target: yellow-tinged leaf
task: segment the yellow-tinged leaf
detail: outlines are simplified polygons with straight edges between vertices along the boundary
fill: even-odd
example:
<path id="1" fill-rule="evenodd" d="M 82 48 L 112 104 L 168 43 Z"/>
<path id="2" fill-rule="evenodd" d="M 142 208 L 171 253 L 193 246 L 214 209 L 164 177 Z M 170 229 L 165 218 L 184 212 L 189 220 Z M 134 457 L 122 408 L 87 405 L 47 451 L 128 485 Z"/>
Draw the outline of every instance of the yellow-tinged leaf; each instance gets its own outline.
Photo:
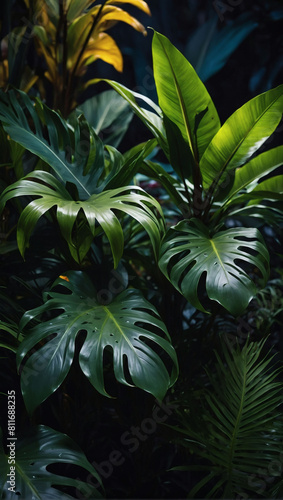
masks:
<path id="1" fill-rule="evenodd" d="M 103 31 L 107 30 L 112 23 L 110 22 L 116 22 L 120 21 L 124 22 L 128 24 L 138 31 L 143 33 L 145 35 L 147 33 L 143 25 L 135 18 L 125 11 L 117 7 L 111 6 L 106 6 L 103 10 L 100 18 L 94 31 Z"/>
<path id="2" fill-rule="evenodd" d="M 9 71 L 8 60 L 3 60 L 5 61 L 0 61 L 0 88 L 2 88 L 6 86 L 8 82 L 9 75 Z"/>
<path id="3" fill-rule="evenodd" d="M 116 43 L 108 34 L 104 33 L 99 33 L 98 37 L 90 42 L 84 54 L 82 61 L 83 65 L 88 65 L 95 61 L 95 60 L 100 59 L 112 65 L 117 71 L 122 72 L 123 70 L 123 58 L 121 52 Z"/>
<path id="4" fill-rule="evenodd" d="M 20 84 L 20 90 L 25 91 L 27 94 L 32 87 L 37 81 L 38 79 L 38 75 L 35 75 L 32 70 L 28 67 L 26 67 L 23 73 Z"/>
<path id="5" fill-rule="evenodd" d="M 55 82 L 56 83 L 58 76 L 58 70 L 57 63 L 55 59 L 55 54 L 51 55 L 47 49 L 41 41 L 38 41 L 38 52 L 44 56 L 46 63 L 48 67 L 48 72 L 46 72 L 46 75 L 49 80 L 54 83 Z M 49 48 L 51 48 L 51 45 L 49 45 Z M 47 74 L 49 74 L 49 78 L 48 76 Z"/>
<path id="6" fill-rule="evenodd" d="M 106 5 L 109 4 L 119 5 L 120 4 L 125 4 L 125 3 L 134 5 L 135 6 L 146 13 L 146 14 L 151 15 L 151 13 L 148 5 L 145 1 L 141 0 L 108 0 L 106 1 Z"/>
<path id="7" fill-rule="evenodd" d="M 93 5 L 93 0 L 68 0 L 67 3 L 67 18 L 69 22 L 70 22 L 74 21 L 77 17 L 82 15 L 86 8 L 87 9 L 92 3 Z"/>

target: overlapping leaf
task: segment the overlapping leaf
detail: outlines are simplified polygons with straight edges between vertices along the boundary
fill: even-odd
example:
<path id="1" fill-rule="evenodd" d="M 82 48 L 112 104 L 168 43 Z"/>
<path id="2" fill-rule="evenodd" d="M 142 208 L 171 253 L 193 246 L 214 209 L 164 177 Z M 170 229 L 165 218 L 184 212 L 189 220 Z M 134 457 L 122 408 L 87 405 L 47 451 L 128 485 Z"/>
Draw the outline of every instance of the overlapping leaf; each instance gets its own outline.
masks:
<path id="1" fill-rule="evenodd" d="M 257 290 L 257 286 L 247 273 L 246 269 L 247 265 L 252 270 L 256 269 L 260 272 L 262 286 L 267 281 L 268 273 L 269 255 L 261 235 L 257 229 L 238 228 L 221 231 L 210 237 L 208 229 L 198 220 L 182 221 L 169 230 L 163 241 L 161 246 L 159 266 L 164 274 L 169 278 L 171 282 L 186 298 L 192 305 L 199 309 L 204 310 L 198 295 L 198 288 L 201 278 L 205 276 L 205 286 L 209 298 L 218 302 L 234 315 L 240 315 L 245 309 Z"/>
<path id="2" fill-rule="evenodd" d="M 0 93 L 0 118 L 6 131 L 13 140 L 33 153 L 50 165 L 57 175 L 64 183 L 68 181 L 74 183 L 78 189 L 80 199 L 85 199 L 97 191 L 97 183 L 104 169 L 104 151 L 103 144 L 86 122 L 76 118 L 73 131 L 68 125 L 58 114 L 42 104 L 35 106 L 29 97 L 22 92 L 11 91 L 7 94 Z M 25 113 L 25 108 L 29 113 L 33 123 L 30 123 Z M 45 124 L 48 134 L 46 138 Z"/>
<path id="3" fill-rule="evenodd" d="M 132 186 L 108 190 L 93 195 L 83 201 L 74 201 L 63 185 L 51 173 L 40 171 L 34 171 L 19 181 L 6 188 L 0 199 L 0 213 L 7 201 L 12 198 L 22 196 L 36 196 L 37 198 L 28 204 L 22 212 L 18 222 L 17 238 L 19 249 L 22 255 L 28 245 L 31 234 L 39 218 L 52 208 L 56 206 L 56 216 L 63 236 L 71 249 L 80 252 L 74 243 L 72 233 L 74 225 L 81 213 L 85 215 L 86 222 L 94 238 L 97 231 L 97 225 L 101 226 L 110 243 L 115 267 L 117 266 L 123 252 L 124 239 L 121 224 L 114 211 L 119 211 L 132 217 L 140 223 L 149 235 L 155 254 L 158 252 L 160 237 L 163 230 L 163 218 L 159 203 L 139 187 Z M 83 255 L 78 258 L 74 252 L 73 257 L 77 260 L 81 260 L 88 250 L 91 242 L 85 245 L 84 237 L 81 242 L 83 249 Z"/>
<path id="4" fill-rule="evenodd" d="M 221 128 L 211 141 L 204 154 L 200 162 L 200 167 L 205 188 L 214 187 L 226 180 L 228 175 L 232 174 L 236 168 L 245 164 L 249 159 L 269 137 L 274 131 L 278 125 L 281 119 L 283 110 L 283 84 L 276 88 L 259 95 L 246 103 L 229 117 Z"/>
<path id="5" fill-rule="evenodd" d="M 137 291 L 132 289 L 126 290 L 116 297 L 111 304 L 103 305 L 98 302 L 95 289 L 86 274 L 72 271 L 53 284 L 63 286 L 63 293 L 53 290 L 44 295 L 45 302 L 42 306 L 27 312 L 23 317 L 20 326 L 22 330 L 31 319 L 38 318 L 46 311 L 63 311 L 52 320 L 42 321 L 30 330 L 17 353 L 18 366 L 21 370 L 21 386 L 26 405 L 30 412 L 58 388 L 68 373 L 74 357 L 76 336 L 82 331 L 87 333 L 79 354 L 79 362 L 82 370 L 96 389 L 102 394 L 107 395 L 104 383 L 104 351 L 109 349 L 113 356 L 113 368 L 116 379 L 121 383 L 128 385 L 134 385 L 162 399 L 170 386 L 175 382 L 177 375 L 177 359 L 165 326 L 154 307 Z M 168 372 L 163 361 L 155 351 L 153 346 L 165 352 L 173 365 L 171 376 Z M 127 377 L 126 363 L 131 380 Z M 37 350 L 33 352 L 34 346 L 38 346 Z M 44 377 L 39 377 L 40 373 L 44 373 Z"/>

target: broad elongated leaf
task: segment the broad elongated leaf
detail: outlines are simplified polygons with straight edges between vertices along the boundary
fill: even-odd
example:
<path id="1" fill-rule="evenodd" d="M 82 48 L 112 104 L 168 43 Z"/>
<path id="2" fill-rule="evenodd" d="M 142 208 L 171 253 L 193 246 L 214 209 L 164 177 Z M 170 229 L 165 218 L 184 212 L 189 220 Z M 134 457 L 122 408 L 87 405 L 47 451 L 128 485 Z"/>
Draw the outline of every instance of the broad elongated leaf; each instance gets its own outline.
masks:
<path id="1" fill-rule="evenodd" d="M 248 185 L 273 171 L 275 169 L 283 164 L 283 146 L 279 146 L 263 153 L 259 155 L 250 161 L 240 168 L 235 171 L 235 177 L 233 185 L 230 191 L 227 196 L 227 199 L 229 199 L 236 194 L 242 189 L 247 187 Z"/>
<path id="2" fill-rule="evenodd" d="M 31 234 L 39 218 L 53 207 L 57 207 L 56 215 L 63 235 L 70 247 L 75 247 L 72 235 L 73 228 L 80 212 L 84 214 L 93 238 L 97 231 L 97 224 L 100 224 L 110 243 L 116 268 L 123 252 L 124 237 L 121 225 L 113 210 L 119 211 L 132 217 L 138 221 L 147 232 L 153 245 L 155 254 L 157 254 L 160 240 L 160 236 L 163 230 L 163 220 L 161 208 L 158 202 L 139 187 L 133 186 L 108 190 L 91 196 L 87 201 L 74 201 L 66 189 L 52 174 L 41 171 L 36 171 L 29 174 L 24 178 L 8 187 L 3 193 L 0 199 L 0 213 L 8 199 L 21 196 L 34 196 L 39 197 L 27 205 L 22 212 L 18 222 L 17 238 L 19 249 L 22 255 L 28 245 Z M 85 255 L 91 242 L 84 250 Z M 160 221 L 155 213 L 160 215 Z"/>
<path id="3" fill-rule="evenodd" d="M 15 444 L 16 448 L 15 453 L 15 463 L 11 466 L 15 467 L 16 484 L 15 489 L 15 493 L 8 489 L 10 486 L 7 482 L 7 474 L 10 473 L 11 464 L 8 463 L 10 453 L 1 457 L 1 449 L 0 451 L 0 492 L 1 498 L 6 498 L 10 500 L 15 500 L 20 497 L 26 500 L 45 499 L 55 500 L 72 499 L 76 497 L 70 495 L 55 488 L 55 486 L 64 486 L 75 487 L 78 494 L 87 493 L 90 498 L 103 498 L 91 482 L 86 483 L 79 479 L 47 471 L 47 466 L 58 464 L 59 468 L 64 464 L 76 465 L 84 469 L 90 473 L 92 481 L 95 480 L 99 487 L 101 483 L 100 479 L 94 467 L 89 462 L 81 450 L 72 439 L 68 436 L 43 425 L 40 425 L 31 429 L 23 435 L 18 435 Z"/>
<path id="4" fill-rule="evenodd" d="M 280 370 L 270 366 L 274 356 L 263 354 L 264 341 L 259 343 L 246 343 L 242 350 L 238 347 L 230 353 L 223 341 L 223 357 L 216 353 L 215 371 L 209 375 L 211 385 L 206 395 L 200 418 L 201 431 L 197 433 L 191 426 L 187 416 L 183 418 L 182 426 L 174 429 L 182 433 L 182 445 L 191 447 L 202 460 L 201 470 L 205 475 L 191 491 L 189 497 L 196 498 L 205 493 L 205 498 L 235 498 L 239 495 L 247 498 L 262 490 L 262 471 L 269 469 L 269 480 L 264 491 L 266 498 L 273 498 L 269 489 L 280 476 L 281 461 L 278 460 L 282 451 L 283 428 L 278 408 L 281 402 L 282 382 L 274 380 Z M 194 466 L 184 466 L 183 470 L 194 470 Z M 208 489 L 207 485 L 211 477 L 215 478 Z M 276 464 L 274 468 L 269 467 L 271 463 Z M 196 466 L 199 472 L 200 467 Z"/>
<path id="5" fill-rule="evenodd" d="M 109 80 L 103 80 L 113 87 L 129 104 L 136 115 L 140 118 L 150 131 L 157 139 L 161 147 L 168 156 L 169 153 L 167 144 L 165 131 L 162 118 L 162 111 L 152 100 L 145 96 L 136 92 L 132 91 L 124 86 L 116 82 Z M 149 107 L 155 111 L 153 112 L 141 107 L 137 103 L 136 99 L 140 99 Z M 100 80 L 96 79 L 92 82 L 97 82 Z"/>
<path id="6" fill-rule="evenodd" d="M 283 85 L 280 86 L 256 97 L 246 103 L 230 116 L 212 140 L 201 159 L 200 166 L 203 182 L 205 188 L 219 184 L 226 180 L 228 175 L 233 175 L 234 170 L 238 167 L 244 165 L 247 161 L 269 137 L 274 131 L 281 120 L 283 108 Z"/>
<path id="7" fill-rule="evenodd" d="M 0 93 L 0 118 L 6 131 L 12 139 L 43 160 L 50 165 L 58 177 L 65 182 L 69 181 L 75 184 L 78 190 L 80 199 L 85 199 L 98 190 L 97 183 L 104 169 L 104 154 L 103 145 L 101 141 L 83 120 L 76 119 L 73 131 L 59 115 L 41 103 L 36 107 L 29 97 L 22 92 L 11 91 L 7 94 Z M 27 109 L 33 122 L 31 126 L 24 111 Z M 48 132 L 48 138 L 45 137 L 45 124 Z"/>
<path id="8" fill-rule="evenodd" d="M 152 45 L 154 75 L 158 96 L 159 104 L 163 112 L 180 130 L 184 139 L 190 147 L 196 162 L 201 158 L 206 148 L 220 127 L 220 122 L 217 112 L 209 94 L 193 68 L 183 55 L 175 48 L 165 36 L 155 32 Z"/>
<path id="9" fill-rule="evenodd" d="M 54 285 L 62 285 L 64 293 L 52 290 L 44 296 L 45 302 L 42 306 L 28 312 L 23 316 L 20 327 L 24 328 L 30 320 L 39 317 L 44 311 L 63 310 L 54 319 L 41 322 L 30 330 L 17 353 L 18 366 L 21 367 L 21 382 L 23 394 L 27 408 L 31 411 L 57 389 L 65 378 L 73 361 L 76 336 L 82 331 L 88 332 L 78 358 L 82 370 L 96 389 L 102 394 L 107 395 L 104 383 L 103 358 L 105 349 L 113 353 L 113 368 L 116 379 L 121 383 L 128 385 L 134 385 L 162 399 L 170 386 L 175 382 L 177 375 L 177 361 L 175 352 L 169 341 L 169 336 L 164 324 L 160 319 L 154 307 L 136 290 L 126 290 L 116 297 L 111 304 L 103 305 L 98 302 L 95 289 L 86 274 L 74 271 L 55 281 Z M 165 352 L 173 363 L 173 372 L 169 374 L 163 362 L 152 346 L 154 345 Z M 125 368 L 126 360 L 131 380 L 128 379 Z M 40 348 L 32 353 L 33 348 L 40 343 Z M 38 376 L 40 372 L 44 373 L 44 379 Z M 26 354 L 32 355 L 25 361 Z"/>
<path id="10" fill-rule="evenodd" d="M 230 313 L 236 316 L 241 314 L 257 291 L 256 285 L 246 271 L 246 266 L 256 268 L 260 272 L 263 284 L 267 281 L 268 272 L 269 255 L 260 233 L 255 229 L 238 228 L 219 232 L 211 237 L 207 227 L 197 220 L 182 221 L 169 230 L 162 243 L 161 248 L 159 265 L 162 271 L 176 288 L 180 291 L 193 306 L 200 310 L 204 309 L 198 297 L 198 288 L 201 277 L 205 277 L 205 285 L 208 296 L 211 300 L 215 300 L 225 307 Z"/>

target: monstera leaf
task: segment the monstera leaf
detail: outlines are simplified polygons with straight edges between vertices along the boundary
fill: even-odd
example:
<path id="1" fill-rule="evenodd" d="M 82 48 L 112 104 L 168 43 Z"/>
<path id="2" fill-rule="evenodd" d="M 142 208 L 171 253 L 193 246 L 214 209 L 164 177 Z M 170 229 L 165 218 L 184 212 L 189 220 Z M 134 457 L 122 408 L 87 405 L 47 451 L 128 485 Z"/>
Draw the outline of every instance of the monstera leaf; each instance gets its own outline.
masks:
<path id="1" fill-rule="evenodd" d="M 198 288 L 201 278 L 205 276 L 206 290 L 209 298 L 218 302 L 234 315 L 240 315 L 245 309 L 257 290 L 256 285 L 246 271 L 247 266 L 258 269 L 262 278 L 262 285 L 267 281 L 268 272 L 269 255 L 261 235 L 257 229 L 237 228 L 219 232 L 211 237 L 208 229 L 198 220 L 182 221 L 169 230 L 162 243 L 159 264 L 162 271 L 170 280 L 173 285 L 183 294 L 190 303 L 198 309 L 204 310 L 198 298 Z"/>
<path id="2" fill-rule="evenodd" d="M 36 196 L 37 198 L 28 204 L 24 209 L 19 219 L 17 237 L 19 249 L 23 256 L 28 245 L 30 236 L 39 218 L 53 207 L 57 207 L 56 216 L 63 235 L 67 242 L 74 259 L 80 262 L 90 247 L 91 242 L 97 231 L 97 223 L 101 226 L 110 243 L 116 268 L 123 252 L 124 241 L 122 228 L 119 219 L 112 210 L 121 211 L 137 220 L 147 232 L 153 245 L 155 254 L 158 250 L 162 225 L 162 217 L 159 203 L 139 187 L 133 186 L 109 190 L 92 195 L 88 200 L 80 201 L 74 201 L 69 193 L 65 188 L 52 174 L 42 171 L 34 171 L 24 178 L 8 187 L 3 193 L 0 202 L 0 213 L 7 201 L 12 198 L 20 196 Z M 77 245 L 73 239 L 73 228 L 81 213 L 84 214 L 92 237 L 89 239 L 85 223 L 81 229 L 77 224 Z M 155 211 L 159 212 L 161 220 L 155 215 Z"/>
<path id="3" fill-rule="evenodd" d="M 0 92 L 0 119 L 5 130 L 13 140 L 40 158 L 49 165 L 64 183 L 68 181 L 74 183 L 77 187 L 80 199 L 86 199 L 92 194 L 100 190 L 97 185 L 104 168 L 104 148 L 102 142 L 83 118 L 75 118 L 70 126 L 57 113 L 37 100 L 36 106 L 24 92 L 9 91 L 7 94 Z M 25 113 L 24 110 L 28 111 L 31 121 Z"/>
<path id="4" fill-rule="evenodd" d="M 105 349 L 113 356 L 113 368 L 116 379 L 123 384 L 136 386 L 162 399 L 169 387 L 175 382 L 177 375 L 177 359 L 165 326 L 159 317 L 154 307 L 137 291 L 132 289 L 126 290 L 116 297 L 111 304 L 105 305 L 98 302 L 96 291 L 85 273 L 73 271 L 55 281 L 54 286 L 60 285 L 61 291 L 52 290 L 44 296 L 44 304 L 39 307 L 24 314 L 20 325 L 21 331 L 30 320 L 37 318 L 46 311 L 62 310 L 53 320 L 41 321 L 29 331 L 19 349 L 17 355 L 18 366 L 21 372 L 21 386 L 27 409 L 31 412 L 60 386 L 68 373 L 74 357 L 76 336 L 81 332 L 88 333 L 79 354 L 79 363 L 82 370 L 96 389 L 104 395 L 108 395 L 104 385 L 104 376 L 103 367 Z M 160 356 L 161 350 L 173 364 L 172 375 L 169 374 Z M 155 352 L 153 345 L 157 348 L 159 355 Z M 130 379 L 127 374 L 126 363 L 128 367 Z"/>
<path id="5" fill-rule="evenodd" d="M 73 440 L 66 435 L 56 431 L 46 426 L 41 425 L 31 429 L 23 436 L 18 435 L 16 443 L 15 462 L 12 466 L 15 467 L 16 485 L 13 492 L 7 488 L 11 487 L 7 481 L 7 476 L 10 472 L 9 455 L 5 455 L 3 449 L 1 454 L 1 442 L 0 447 L 0 492 L 1 498 L 6 498 L 10 500 L 15 500 L 20 497 L 26 500 L 44 499 L 57 500 L 70 499 L 77 498 L 55 488 L 55 486 L 65 486 L 77 488 L 75 490 L 81 497 L 83 493 L 88 493 L 88 498 L 102 498 L 102 496 L 90 482 L 86 483 L 81 480 L 47 471 L 47 466 L 58 464 L 67 464 L 79 466 L 89 472 L 92 482 L 94 478 L 98 485 L 102 484 L 96 471 L 88 461 L 83 453 Z"/>

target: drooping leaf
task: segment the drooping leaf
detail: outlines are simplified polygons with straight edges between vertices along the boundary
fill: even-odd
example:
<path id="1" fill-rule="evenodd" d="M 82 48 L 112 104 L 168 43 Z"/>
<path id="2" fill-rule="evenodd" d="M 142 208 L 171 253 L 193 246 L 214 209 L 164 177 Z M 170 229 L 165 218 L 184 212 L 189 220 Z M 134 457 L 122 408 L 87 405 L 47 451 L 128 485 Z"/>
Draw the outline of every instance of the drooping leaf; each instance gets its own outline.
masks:
<path id="1" fill-rule="evenodd" d="M 18 223 L 17 238 L 19 249 L 23 256 L 28 245 L 31 234 L 39 218 L 53 207 L 57 207 L 56 215 L 62 234 L 69 246 L 75 248 L 72 232 L 75 223 L 79 215 L 83 213 L 92 235 L 94 237 L 97 230 L 97 224 L 100 225 L 110 243 L 116 268 L 122 255 L 124 241 L 122 228 L 119 220 L 113 211 L 119 211 L 132 217 L 138 221 L 147 232 L 152 243 L 155 254 L 157 254 L 161 235 L 163 230 L 163 220 L 161 208 L 157 201 L 138 186 L 131 186 L 109 190 L 93 195 L 88 200 L 80 201 L 74 201 L 66 189 L 52 174 L 42 171 L 34 171 L 19 181 L 6 188 L 0 199 L 0 213 L 8 199 L 21 196 L 36 196 L 37 198 L 28 204 L 21 213 Z M 84 246 L 84 237 L 80 242 Z M 85 248 L 85 253 L 89 246 Z"/>
<path id="2" fill-rule="evenodd" d="M 209 298 L 218 302 L 232 314 L 236 316 L 241 314 L 257 291 L 257 286 L 247 272 L 246 267 L 258 269 L 261 276 L 261 284 L 264 285 L 268 277 L 268 271 L 269 255 L 261 235 L 257 229 L 249 228 L 241 228 L 225 230 L 210 236 L 208 228 L 197 220 L 185 221 L 179 223 L 168 231 L 161 245 L 159 265 L 162 271 L 176 288 L 197 309 L 204 310 L 198 295 L 198 288 L 201 278 L 205 277 L 205 287 Z"/>
<path id="3" fill-rule="evenodd" d="M 246 103 L 229 117 L 208 146 L 200 162 L 200 167 L 202 175 L 204 187 L 216 186 L 227 180 L 227 176 L 233 175 L 236 168 L 244 165 L 247 161 L 269 137 L 274 131 L 281 120 L 283 109 L 283 85 L 257 96 Z"/>
<path id="4" fill-rule="evenodd" d="M 22 330 L 30 320 L 37 318 L 46 311 L 61 310 L 62 312 L 51 320 L 40 322 L 30 330 L 17 353 L 18 366 L 21 367 L 21 378 L 22 390 L 26 405 L 30 412 L 58 388 L 65 378 L 73 361 L 76 336 L 82 331 L 88 332 L 78 358 L 82 370 L 96 389 L 104 395 L 108 395 L 104 385 L 104 351 L 110 349 L 113 355 L 113 368 L 116 379 L 121 383 L 128 385 L 134 385 L 162 399 L 170 386 L 175 382 L 177 375 L 177 359 L 164 323 L 160 319 L 156 310 L 137 290 L 129 289 L 116 296 L 112 303 L 105 305 L 98 302 L 95 289 L 85 273 L 72 271 L 67 274 L 68 281 L 62 277 L 55 282 L 52 290 L 45 294 L 43 305 L 24 314 L 20 326 Z M 170 376 L 161 358 L 152 346 L 160 347 L 173 363 L 173 369 Z M 60 284 L 64 293 L 55 291 L 54 286 Z M 126 360 L 131 379 L 129 381 L 125 367 Z M 39 371 L 44 371 L 44 380 L 38 376 Z M 36 345 L 40 348 L 31 352 Z M 25 360 L 27 354 L 31 355 Z M 66 294 L 67 289 L 70 293 Z"/>
<path id="5" fill-rule="evenodd" d="M 11 466 L 8 462 L 10 454 L 2 456 L 0 450 L 0 492 L 1 498 L 6 498 L 10 500 L 15 500 L 20 497 L 29 500 L 39 499 L 62 500 L 66 498 L 71 499 L 75 497 L 57 489 L 56 486 L 67 486 L 76 488 L 76 492 L 80 495 L 85 494 L 92 498 L 102 498 L 102 496 L 93 485 L 90 481 L 86 483 L 80 479 L 76 479 L 65 475 L 60 475 L 60 467 L 58 473 L 50 472 L 46 467 L 52 464 L 53 468 L 57 464 L 62 467 L 62 464 L 67 464 L 79 466 L 90 473 L 92 481 L 95 480 L 98 485 L 101 485 L 101 481 L 95 469 L 89 462 L 81 450 L 73 440 L 68 436 L 43 425 L 32 428 L 24 434 L 17 436 L 14 465 L 15 469 L 16 480 L 15 493 L 7 489 L 11 486 L 7 483 L 7 475 L 11 470 Z"/>
<path id="6" fill-rule="evenodd" d="M 80 199 L 86 199 L 97 190 L 97 183 L 104 168 L 104 157 L 103 144 L 87 124 L 78 118 L 74 124 L 73 131 L 60 116 L 43 104 L 38 102 L 37 107 L 27 95 L 22 92 L 11 91 L 6 94 L 0 93 L 0 118 L 6 131 L 12 139 L 43 160 L 52 167 L 58 177 L 65 182 L 68 181 L 74 183 L 78 189 Z M 23 110 L 28 110 L 33 125 L 31 125 Z M 45 124 L 48 132 L 48 138 L 45 137 Z"/>
<path id="7" fill-rule="evenodd" d="M 217 112 L 209 94 L 193 68 L 183 55 L 175 48 L 165 36 L 155 32 L 153 38 L 152 48 L 154 76 L 158 95 L 159 105 L 163 112 L 180 130 L 184 139 L 189 145 L 193 154 L 196 164 L 202 156 L 206 148 L 220 127 L 220 122 Z M 198 114 L 203 116 L 196 127 Z"/>

